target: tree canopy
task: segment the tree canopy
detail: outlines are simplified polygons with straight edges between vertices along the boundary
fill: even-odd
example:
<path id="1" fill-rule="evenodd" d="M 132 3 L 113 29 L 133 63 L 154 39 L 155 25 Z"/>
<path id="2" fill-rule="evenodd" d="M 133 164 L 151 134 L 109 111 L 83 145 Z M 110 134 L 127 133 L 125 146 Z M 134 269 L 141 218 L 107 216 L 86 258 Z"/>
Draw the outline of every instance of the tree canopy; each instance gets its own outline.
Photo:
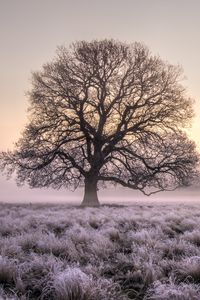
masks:
<path id="1" fill-rule="evenodd" d="M 188 125 L 193 115 L 192 100 L 187 94 L 182 84 L 182 69 L 178 66 L 174 66 L 164 61 L 160 57 L 152 55 L 148 48 L 140 43 L 127 44 L 113 40 L 95 40 L 91 42 L 82 41 L 73 43 L 69 48 L 63 47 L 58 48 L 56 56 L 52 61 L 44 65 L 41 71 L 32 74 L 32 88 L 29 94 L 29 121 L 14 151 L 1 153 L 0 158 L 1 169 L 6 171 L 9 176 L 15 171 L 18 184 L 27 182 L 31 187 L 76 188 L 80 186 L 85 186 L 84 205 L 98 205 L 97 188 L 108 183 L 116 184 L 133 189 L 139 190 L 148 195 L 160 191 L 173 189 L 190 184 L 196 173 L 198 158 L 194 142 L 189 140 L 184 130 Z"/>

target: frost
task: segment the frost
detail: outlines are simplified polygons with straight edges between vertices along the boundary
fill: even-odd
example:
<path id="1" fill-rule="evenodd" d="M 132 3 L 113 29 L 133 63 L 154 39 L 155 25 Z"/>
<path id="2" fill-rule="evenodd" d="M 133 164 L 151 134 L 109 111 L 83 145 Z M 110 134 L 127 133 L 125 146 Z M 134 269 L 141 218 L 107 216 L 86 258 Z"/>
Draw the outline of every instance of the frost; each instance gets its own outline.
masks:
<path id="1" fill-rule="evenodd" d="M 107 207 L 82 209 L 60 205 L 4 205 L 0 203 L 0 288 L 0 299 L 15 299 L 24 300 L 28 299 L 55 300 L 125 300 L 132 299 L 139 300 L 143 299 L 160 300 L 185 300 L 200 299 L 200 249 L 199 245 L 200 237 L 200 214 L 198 205 L 184 205 L 180 207 L 173 205 L 135 205 L 127 207 Z"/>

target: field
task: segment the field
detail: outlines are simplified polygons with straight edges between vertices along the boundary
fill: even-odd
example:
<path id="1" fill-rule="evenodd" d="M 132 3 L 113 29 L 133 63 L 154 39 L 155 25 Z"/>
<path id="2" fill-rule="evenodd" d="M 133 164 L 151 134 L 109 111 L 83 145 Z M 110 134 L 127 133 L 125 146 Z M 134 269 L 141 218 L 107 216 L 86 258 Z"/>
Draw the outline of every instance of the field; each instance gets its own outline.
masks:
<path id="1" fill-rule="evenodd" d="M 1 203 L 0 211 L 0 299 L 6 299 L 81 300 L 122 300 L 135 299 L 164 300 L 187 300 L 200 299 L 200 205 L 194 204 L 136 204 L 129 206 L 103 206 L 99 208 L 86 208 L 72 207 L 65 205 L 45 205 L 5 204 Z"/>

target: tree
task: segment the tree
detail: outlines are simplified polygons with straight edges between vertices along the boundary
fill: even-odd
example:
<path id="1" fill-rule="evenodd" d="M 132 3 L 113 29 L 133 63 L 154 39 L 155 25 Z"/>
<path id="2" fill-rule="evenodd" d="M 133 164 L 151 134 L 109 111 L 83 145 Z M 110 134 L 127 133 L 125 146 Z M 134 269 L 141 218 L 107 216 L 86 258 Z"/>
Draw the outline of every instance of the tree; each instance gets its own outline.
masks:
<path id="1" fill-rule="evenodd" d="M 32 79 L 32 89 L 29 93 L 30 105 L 30 121 L 17 144 L 14 151 L 0 153 L 1 169 L 6 171 L 9 176 L 15 171 L 18 184 L 27 183 L 32 187 L 75 188 L 85 185 L 85 192 L 82 205 L 98 206 L 97 188 L 101 185 L 105 186 L 107 182 L 138 190 L 148 195 L 162 190 L 172 190 L 180 186 L 188 185 L 196 174 L 195 167 L 198 161 L 198 156 L 193 142 L 189 140 L 183 130 L 193 116 L 192 101 L 187 95 L 181 83 L 182 71 L 180 67 L 172 65 L 151 54 L 147 47 L 139 43 L 127 44 L 111 40 L 94 41 L 90 42 L 82 41 L 72 44 L 69 50 L 65 47 L 58 48 L 57 55 L 53 61 L 43 66 L 42 71 L 34 73 Z"/>

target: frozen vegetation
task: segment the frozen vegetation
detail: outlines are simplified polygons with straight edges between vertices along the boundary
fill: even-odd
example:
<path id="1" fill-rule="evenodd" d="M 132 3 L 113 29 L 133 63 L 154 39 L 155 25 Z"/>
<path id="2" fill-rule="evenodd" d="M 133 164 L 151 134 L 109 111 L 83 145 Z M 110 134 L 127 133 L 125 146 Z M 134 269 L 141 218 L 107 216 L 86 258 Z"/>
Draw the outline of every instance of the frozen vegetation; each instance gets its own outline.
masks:
<path id="1" fill-rule="evenodd" d="M 30 205 L 0 204 L 0 299 L 6 299 L 79 300 L 123 300 L 127 299 L 166 300 L 187 300 L 200 299 L 200 205 L 172 204 L 148 205 L 144 204 L 125 207 L 103 206 L 99 208 L 82 208 L 59 205 Z"/>

